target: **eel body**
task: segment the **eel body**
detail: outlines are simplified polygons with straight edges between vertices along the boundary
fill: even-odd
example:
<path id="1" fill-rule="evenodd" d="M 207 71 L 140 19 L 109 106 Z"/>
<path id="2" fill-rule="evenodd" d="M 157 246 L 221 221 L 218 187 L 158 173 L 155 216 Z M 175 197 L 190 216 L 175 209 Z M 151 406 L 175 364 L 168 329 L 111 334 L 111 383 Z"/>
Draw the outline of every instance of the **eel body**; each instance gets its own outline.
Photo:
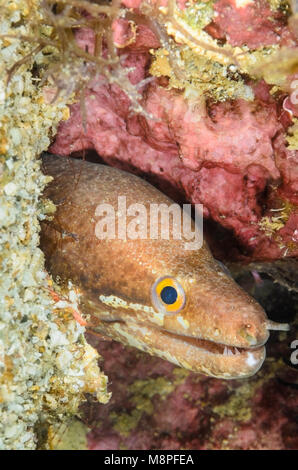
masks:
<path id="1" fill-rule="evenodd" d="M 150 204 L 173 204 L 171 200 L 141 178 L 111 167 L 63 157 L 44 155 L 43 160 L 43 171 L 54 178 L 45 191 L 44 196 L 52 200 L 57 208 L 52 220 L 42 222 L 41 247 L 45 255 L 47 269 L 60 286 L 66 286 L 69 281 L 79 290 L 80 311 L 92 320 L 92 327 L 101 334 L 159 357 L 196 372 L 227 379 L 251 376 L 260 369 L 265 357 L 265 344 L 268 338 L 268 321 L 262 307 L 235 283 L 212 256 L 205 242 L 201 248 L 196 250 L 186 250 L 182 240 L 170 239 L 100 239 L 96 236 L 96 225 L 98 221 L 98 205 L 107 204 L 119 211 L 119 196 L 125 196 L 127 206 L 137 203 L 149 208 Z"/>

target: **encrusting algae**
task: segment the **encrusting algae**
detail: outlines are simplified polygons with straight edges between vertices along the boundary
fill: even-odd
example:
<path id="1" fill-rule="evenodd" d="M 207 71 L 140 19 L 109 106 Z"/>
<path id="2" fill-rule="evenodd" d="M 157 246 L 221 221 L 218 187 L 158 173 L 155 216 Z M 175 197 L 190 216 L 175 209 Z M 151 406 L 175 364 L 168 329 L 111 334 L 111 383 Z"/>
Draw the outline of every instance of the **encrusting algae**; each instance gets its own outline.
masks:
<path id="1" fill-rule="evenodd" d="M 94 394 L 100 402 L 108 402 L 109 396 L 106 388 L 107 379 L 97 366 L 98 353 L 85 342 L 83 335 L 85 329 L 70 316 L 66 319 L 60 315 L 63 309 L 53 310 L 53 301 L 48 290 L 50 282 L 44 269 L 43 255 L 39 248 L 39 219 L 44 218 L 44 208 L 38 199 L 49 179 L 43 175 L 37 158 L 50 144 L 50 137 L 55 131 L 57 125 L 66 115 L 66 101 L 61 99 L 52 104 L 46 102 L 43 96 L 44 89 L 38 86 L 39 78 L 35 78 L 31 60 L 24 60 L 33 47 L 30 43 L 12 37 L 31 36 L 34 32 L 33 25 L 28 20 L 30 10 L 39 15 L 40 0 L 25 1 L 21 0 L 1 0 L 0 43 L 0 229 L 1 236 L 0 275 L 0 449 L 34 449 L 40 436 L 35 432 L 37 425 L 62 422 L 67 416 L 75 414 L 86 392 Z M 7 85 L 7 71 L 11 70 L 18 61 L 20 65 L 14 71 Z M 41 67 L 46 66 L 46 57 L 39 53 L 38 61 Z M 45 438 L 44 447 L 48 446 Z"/>

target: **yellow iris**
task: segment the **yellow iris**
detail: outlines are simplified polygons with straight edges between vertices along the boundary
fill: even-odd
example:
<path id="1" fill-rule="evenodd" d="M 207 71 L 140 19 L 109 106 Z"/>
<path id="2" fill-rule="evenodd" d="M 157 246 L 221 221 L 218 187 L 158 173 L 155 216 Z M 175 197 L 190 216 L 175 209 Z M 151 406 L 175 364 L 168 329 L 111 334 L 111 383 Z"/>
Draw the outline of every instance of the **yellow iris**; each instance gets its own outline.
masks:
<path id="1" fill-rule="evenodd" d="M 156 281 L 153 287 L 152 292 L 152 299 L 154 304 L 156 308 L 161 309 L 167 313 L 177 313 L 184 307 L 185 303 L 185 294 L 183 289 L 181 285 L 173 278 L 167 276 L 161 278 Z"/>

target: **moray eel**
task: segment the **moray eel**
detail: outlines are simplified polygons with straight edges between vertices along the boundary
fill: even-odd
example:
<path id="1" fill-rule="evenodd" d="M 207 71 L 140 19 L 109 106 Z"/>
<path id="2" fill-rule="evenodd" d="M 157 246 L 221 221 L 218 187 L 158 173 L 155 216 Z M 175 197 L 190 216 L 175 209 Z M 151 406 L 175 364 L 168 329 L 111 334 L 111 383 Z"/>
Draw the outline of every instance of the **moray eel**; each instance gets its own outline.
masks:
<path id="1" fill-rule="evenodd" d="M 284 329 L 282 325 L 275 325 L 267 319 L 264 311 L 258 303 L 240 288 L 213 257 L 206 243 L 199 250 L 185 250 L 182 240 L 168 239 L 99 239 L 95 234 L 97 219 L 95 210 L 99 204 L 109 204 L 117 208 L 119 194 L 126 196 L 127 204 L 140 203 L 149 208 L 150 203 L 170 205 L 174 202 L 145 181 L 136 176 L 111 167 L 63 157 L 44 155 L 43 160 L 43 171 L 54 178 L 45 190 L 44 197 L 52 200 L 57 208 L 52 220 L 42 222 L 40 246 L 45 255 L 46 268 L 60 286 L 66 286 L 69 281 L 79 290 L 79 310 L 92 320 L 92 329 L 107 337 L 160 357 L 187 369 L 215 377 L 227 379 L 247 377 L 257 373 L 265 358 L 265 344 L 269 335 L 268 329 Z"/>

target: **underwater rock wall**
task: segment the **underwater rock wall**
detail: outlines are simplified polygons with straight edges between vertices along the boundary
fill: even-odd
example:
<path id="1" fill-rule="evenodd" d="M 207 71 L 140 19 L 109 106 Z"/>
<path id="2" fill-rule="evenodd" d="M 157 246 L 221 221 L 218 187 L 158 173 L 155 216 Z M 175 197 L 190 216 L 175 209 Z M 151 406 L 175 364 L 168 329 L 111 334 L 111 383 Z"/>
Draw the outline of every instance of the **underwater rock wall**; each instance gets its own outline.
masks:
<path id="1" fill-rule="evenodd" d="M 66 103 L 62 98 L 53 104 L 46 103 L 43 87 L 39 87 L 40 78 L 36 78 L 30 54 L 34 46 L 22 37 L 34 37 L 35 20 L 43 22 L 39 10 L 40 0 L 0 0 L 0 39 L 0 256 L 0 449 L 34 449 L 37 445 L 49 448 L 53 446 L 56 426 L 75 413 L 86 392 L 93 393 L 102 403 L 110 399 L 106 389 L 107 378 L 99 370 L 97 364 L 98 354 L 86 342 L 83 336 L 84 328 L 80 326 L 60 303 L 55 305 L 50 293 L 52 288 L 51 282 L 45 273 L 43 255 L 39 248 L 39 221 L 49 209 L 40 202 L 40 195 L 49 179 L 42 174 L 38 156 L 50 145 L 50 137 L 55 131 L 58 122 L 67 117 Z M 46 69 L 47 63 L 46 56 L 41 53 L 34 59 Z"/>

